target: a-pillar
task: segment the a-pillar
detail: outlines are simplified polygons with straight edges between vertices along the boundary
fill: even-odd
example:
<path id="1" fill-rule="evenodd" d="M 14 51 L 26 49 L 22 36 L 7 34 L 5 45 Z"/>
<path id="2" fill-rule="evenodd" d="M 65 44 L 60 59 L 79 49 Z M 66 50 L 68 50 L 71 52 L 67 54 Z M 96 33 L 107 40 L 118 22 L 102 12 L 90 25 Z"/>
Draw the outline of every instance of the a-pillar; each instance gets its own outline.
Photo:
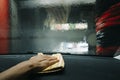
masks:
<path id="1" fill-rule="evenodd" d="M 9 0 L 0 0 L 0 54 L 7 54 L 9 51 Z"/>

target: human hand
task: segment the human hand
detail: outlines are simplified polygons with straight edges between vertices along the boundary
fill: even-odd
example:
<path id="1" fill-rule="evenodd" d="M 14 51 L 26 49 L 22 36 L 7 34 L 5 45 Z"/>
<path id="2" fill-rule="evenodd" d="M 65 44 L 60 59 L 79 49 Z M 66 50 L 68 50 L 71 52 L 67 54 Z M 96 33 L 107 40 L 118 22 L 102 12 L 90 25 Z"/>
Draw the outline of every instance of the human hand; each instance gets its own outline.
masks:
<path id="1" fill-rule="evenodd" d="M 32 65 L 33 69 L 37 69 L 37 71 L 43 70 L 44 69 L 53 64 L 59 61 L 57 58 L 50 55 L 39 54 L 37 55 L 32 57 L 28 60 Z M 38 69 L 39 69 L 40 70 L 38 70 Z"/>
<path id="2" fill-rule="evenodd" d="M 57 62 L 58 62 L 58 59 L 50 55 L 38 54 L 38 55 L 31 57 L 29 60 L 25 61 L 22 62 L 12 67 L 7 70 L 6 70 L 1 73 L 0 74 L 0 80 L 17 80 L 21 78 L 24 78 L 23 75 L 25 75 L 25 73 L 31 71 L 35 72 L 35 73 L 40 71 Z M 22 80 L 24 79 L 20 79 Z"/>

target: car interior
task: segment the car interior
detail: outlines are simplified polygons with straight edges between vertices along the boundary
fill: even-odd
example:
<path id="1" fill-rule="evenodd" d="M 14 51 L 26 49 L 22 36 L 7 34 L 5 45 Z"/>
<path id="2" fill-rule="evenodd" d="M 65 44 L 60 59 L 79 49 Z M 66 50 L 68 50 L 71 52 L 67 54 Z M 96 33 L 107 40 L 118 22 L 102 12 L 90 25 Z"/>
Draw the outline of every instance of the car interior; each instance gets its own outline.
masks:
<path id="1" fill-rule="evenodd" d="M 120 72 L 120 15 L 120 0 L 0 0 L 0 72 L 1 72 L 23 61 L 27 60 L 38 53 L 43 53 L 47 55 L 52 55 L 58 53 L 62 54 L 64 62 L 64 68 L 58 71 L 47 73 L 43 73 L 29 74 L 30 76 L 25 80 L 83 80 L 119 80 L 120 78 L 119 74 Z"/>

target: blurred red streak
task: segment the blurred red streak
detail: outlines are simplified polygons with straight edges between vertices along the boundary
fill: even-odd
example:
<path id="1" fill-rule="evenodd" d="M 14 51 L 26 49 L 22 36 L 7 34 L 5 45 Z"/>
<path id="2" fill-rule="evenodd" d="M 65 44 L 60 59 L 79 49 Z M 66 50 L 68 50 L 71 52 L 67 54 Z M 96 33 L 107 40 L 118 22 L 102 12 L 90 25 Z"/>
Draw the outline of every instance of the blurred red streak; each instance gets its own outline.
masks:
<path id="1" fill-rule="evenodd" d="M 2 40 L 1 38 L 0 41 L 0 54 L 7 54 L 9 51 L 9 40 L 7 39 L 9 37 L 9 0 L 0 0 L 0 38 L 2 37 L 6 38 L 6 40 L 4 39 Z"/>

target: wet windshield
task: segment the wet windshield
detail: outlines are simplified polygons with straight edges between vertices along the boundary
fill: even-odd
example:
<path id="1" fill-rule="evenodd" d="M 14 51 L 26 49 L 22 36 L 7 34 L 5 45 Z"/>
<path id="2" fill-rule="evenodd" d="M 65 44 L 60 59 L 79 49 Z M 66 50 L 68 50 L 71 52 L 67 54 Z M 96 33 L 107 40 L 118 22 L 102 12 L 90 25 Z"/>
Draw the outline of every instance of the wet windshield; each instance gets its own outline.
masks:
<path id="1" fill-rule="evenodd" d="M 63 2 L 60 0 L 58 0 L 54 2 L 51 0 L 9 0 L 10 5 L 10 26 L 9 45 L 9 49 L 8 53 L 23 53 L 32 52 L 36 53 L 41 52 L 59 52 L 63 53 L 82 54 L 88 54 L 89 51 L 91 51 L 91 54 L 95 54 L 96 41 L 95 28 L 95 0 L 75 0 L 77 1 L 71 0 L 64 0 Z"/>

